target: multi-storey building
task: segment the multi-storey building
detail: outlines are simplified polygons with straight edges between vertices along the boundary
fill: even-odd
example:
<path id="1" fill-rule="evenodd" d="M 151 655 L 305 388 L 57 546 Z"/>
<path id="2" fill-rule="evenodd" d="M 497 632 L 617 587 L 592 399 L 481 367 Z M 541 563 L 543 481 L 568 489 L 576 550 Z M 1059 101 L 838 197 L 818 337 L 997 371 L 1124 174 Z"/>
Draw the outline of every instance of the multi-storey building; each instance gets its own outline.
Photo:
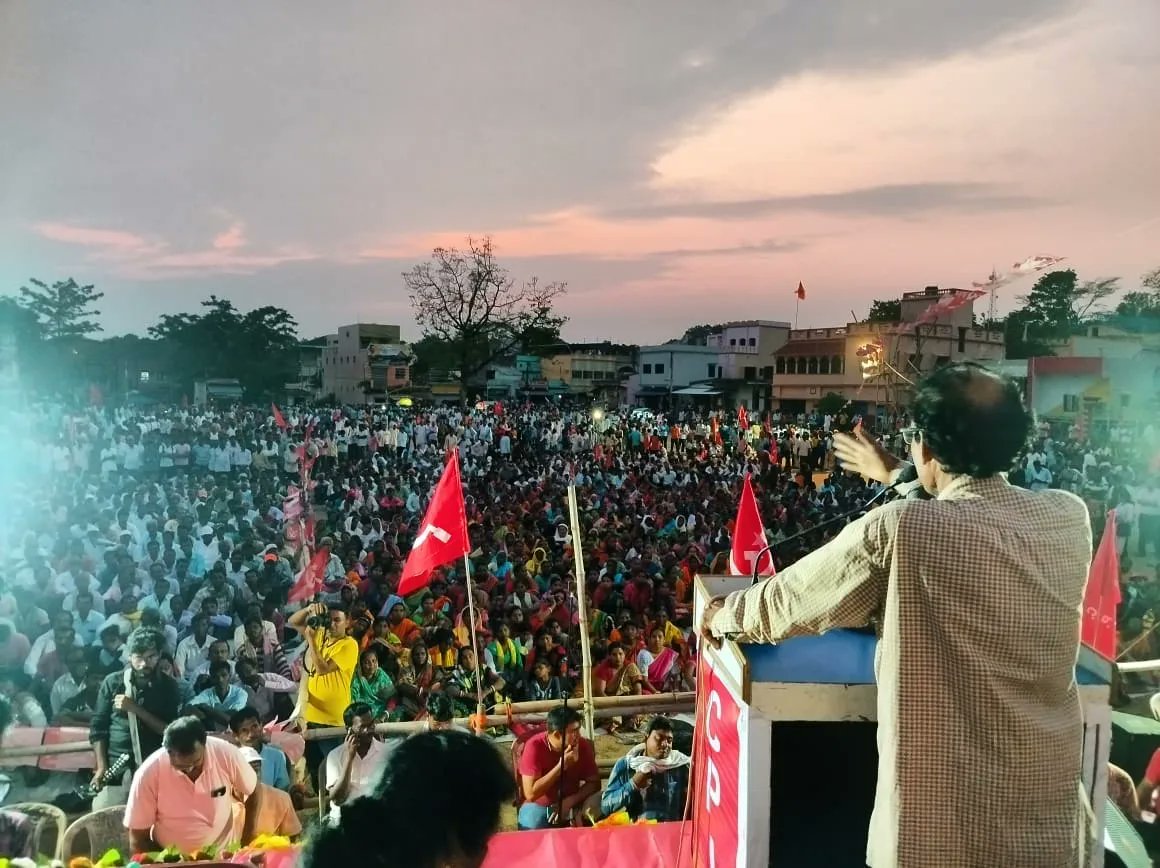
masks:
<path id="1" fill-rule="evenodd" d="M 833 393 L 850 402 L 852 412 L 869 415 L 908 403 L 911 384 L 927 372 L 952 361 L 968 360 L 994 364 L 1004 361 L 1004 333 L 974 325 L 973 305 L 970 301 L 927 324 L 915 325 L 915 320 L 932 305 L 946 300 L 955 290 L 931 286 L 921 291 L 902 294 L 902 322 L 851 322 L 843 326 L 791 330 L 788 341 L 775 354 L 772 391 L 777 410 L 792 414 L 812 412 L 826 395 Z"/>
<path id="2" fill-rule="evenodd" d="M 387 400 L 394 393 L 404 391 L 410 387 L 410 355 L 406 344 L 402 341 L 400 327 L 395 325 L 359 323 L 339 327 L 336 333 L 327 337 L 327 345 L 322 354 L 322 391 L 324 395 L 332 394 L 340 401 L 350 403 Z"/>
<path id="3" fill-rule="evenodd" d="M 727 406 L 745 406 L 748 410 L 762 412 L 772 409 L 772 380 L 778 351 L 788 341 L 791 329 L 788 322 L 761 320 L 745 320 L 725 323 L 721 332 L 707 336 L 707 347 L 718 349 L 718 357 L 715 388 L 722 392 L 722 403 Z"/>

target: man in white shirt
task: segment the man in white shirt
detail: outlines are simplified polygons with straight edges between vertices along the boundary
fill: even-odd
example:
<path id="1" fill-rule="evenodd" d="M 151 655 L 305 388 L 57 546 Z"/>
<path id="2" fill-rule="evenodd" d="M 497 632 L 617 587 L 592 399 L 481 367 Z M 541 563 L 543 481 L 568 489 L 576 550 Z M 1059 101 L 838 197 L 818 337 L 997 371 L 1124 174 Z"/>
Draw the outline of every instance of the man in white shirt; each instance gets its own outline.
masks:
<path id="1" fill-rule="evenodd" d="M 343 716 L 348 732 L 343 744 L 331 751 L 326 758 L 326 784 L 331 802 L 330 821 L 337 823 L 340 818 L 341 806 L 368 793 L 378 777 L 389 752 L 389 747 L 374 735 L 374 713 L 367 703 L 356 702 L 347 707 Z"/>
<path id="2" fill-rule="evenodd" d="M 194 553 L 200 555 L 207 571 L 221 558 L 220 550 L 213 526 L 206 524 L 199 529 L 199 539 L 194 545 Z"/>
<path id="3" fill-rule="evenodd" d="M 81 645 L 81 638 L 75 631 L 72 612 L 60 611 L 54 615 L 52 623 L 53 628 L 37 638 L 31 647 L 28 657 L 24 663 L 24 672 L 31 677 L 36 677 L 42 657 L 57 650 L 55 637 L 58 633 L 63 635 L 66 630 L 73 631 L 74 641 L 77 646 Z"/>
<path id="4" fill-rule="evenodd" d="M 257 776 L 236 747 L 221 739 L 208 738 L 204 725 L 195 716 L 180 717 L 166 727 L 161 748 L 146 758 L 133 778 L 125 811 L 124 825 L 129 830 L 130 846 L 135 853 L 174 847 L 186 854 L 212 846 L 221 847 L 238 840 L 244 845 L 252 840 L 261 800 Z M 235 805 L 240 803 L 245 810 L 240 835 L 235 822 Z"/>
<path id="5" fill-rule="evenodd" d="M 208 651 L 215 640 L 209 634 L 209 617 L 203 613 L 199 613 L 192 618 L 191 626 L 192 630 L 191 634 L 179 642 L 175 654 L 175 667 L 180 678 L 192 681 L 193 673 L 209 660 Z"/>
<path id="6" fill-rule="evenodd" d="M 87 655 L 83 648 L 74 648 L 66 652 L 66 663 L 68 671 L 54 682 L 49 695 L 51 710 L 54 717 L 59 715 L 64 704 L 83 690 L 85 686 L 85 681 L 89 666 Z"/>
<path id="7" fill-rule="evenodd" d="M 95 599 L 92 593 L 87 591 L 75 593 L 73 614 L 75 630 L 82 643 L 87 646 L 97 644 L 100 630 L 105 622 L 103 614 L 95 609 Z"/>

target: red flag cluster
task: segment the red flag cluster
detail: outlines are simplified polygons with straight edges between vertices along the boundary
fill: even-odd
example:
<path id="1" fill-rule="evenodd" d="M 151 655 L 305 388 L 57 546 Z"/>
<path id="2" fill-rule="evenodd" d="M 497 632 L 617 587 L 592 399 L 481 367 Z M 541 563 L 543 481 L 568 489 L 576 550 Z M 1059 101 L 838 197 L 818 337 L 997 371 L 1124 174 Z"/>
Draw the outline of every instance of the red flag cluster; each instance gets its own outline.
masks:
<path id="1" fill-rule="evenodd" d="M 329 546 L 322 546 L 317 549 L 304 569 L 297 578 L 287 597 L 288 602 L 301 602 L 309 600 L 315 596 L 321 591 L 331 552 Z"/>
<path id="2" fill-rule="evenodd" d="M 435 569 L 464 556 L 470 551 L 470 547 L 457 451 L 453 449 L 424 517 L 403 570 L 398 590 L 399 595 L 405 596 L 427 585 Z"/>
<path id="3" fill-rule="evenodd" d="M 964 306 L 970 302 L 986 294 L 986 290 L 978 289 L 967 290 L 957 289 L 951 291 L 947 296 L 932 304 L 920 313 L 914 321 L 900 324 L 896 331 L 901 333 L 913 330 L 916 326 L 933 323 L 940 317 Z"/>
<path id="4" fill-rule="evenodd" d="M 1121 597 L 1119 582 L 1120 565 L 1116 543 L 1117 535 L 1115 509 L 1108 512 L 1103 536 L 1091 564 L 1085 589 L 1081 627 L 1081 641 L 1109 660 L 1114 660 L 1116 656 L 1116 616 Z"/>
<path id="5" fill-rule="evenodd" d="M 730 555 L 730 570 L 733 575 L 753 575 L 754 561 L 758 562 L 758 575 L 770 576 L 775 574 L 772 553 L 766 552 L 759 554 L 767 546 L 767 540 L 748 473 L 744 480 L 738 512 L 733 532 Z"/>

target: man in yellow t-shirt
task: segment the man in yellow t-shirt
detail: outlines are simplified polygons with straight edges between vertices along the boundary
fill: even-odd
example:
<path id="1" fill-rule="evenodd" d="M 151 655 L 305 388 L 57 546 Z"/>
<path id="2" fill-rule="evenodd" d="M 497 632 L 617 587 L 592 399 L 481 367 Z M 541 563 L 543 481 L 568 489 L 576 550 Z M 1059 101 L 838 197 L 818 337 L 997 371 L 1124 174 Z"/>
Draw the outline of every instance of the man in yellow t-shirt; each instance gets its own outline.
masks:
<path id="1" fill-rule="evenodd" d="M 357 641 L 347 635 L 348 620 L 346 611 L 319 603 L 310 606 L 292 615 L 286 623 L 305 637 L 308 649 L 305 662 L 306 678 L 304 713 L 307 728 L 344 727 L 343 713 L 351 701 L 350 692 L 351 682 L 358 662 L 359 650 Z M 343 736 L 332 739 L 308 740 L 306 754 L 307 764 L 313 780 L 317 781 L 317 770 L 329 751 L 343 742 Z M 329 617 L 329 626 L 314 628 L 307 623 L 311 616 Z"/>

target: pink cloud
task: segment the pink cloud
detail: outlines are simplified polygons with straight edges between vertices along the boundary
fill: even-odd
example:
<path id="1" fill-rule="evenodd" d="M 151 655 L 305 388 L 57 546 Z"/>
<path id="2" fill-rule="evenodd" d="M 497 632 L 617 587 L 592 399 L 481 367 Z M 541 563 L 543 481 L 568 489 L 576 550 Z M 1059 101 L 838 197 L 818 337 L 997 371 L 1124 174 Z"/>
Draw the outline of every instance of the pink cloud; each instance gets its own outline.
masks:
<path id="1" fill-rule="evenodd" d="M 235 250 L 245 246 L 247 242 L 244 232 L 244 225 L 240 222 L 234 222 L 227 231 L 220 233 L 214 238 L 212 247 L 216 250 Z"/>
<path id="2" fill-rule="evenodd" d="M 86 248 L 89 261 L 115 262 L 117 275 L 136 279 L 158 279 L 207 273 L 248 274 L 287 263 L 318 259 L 316 254 L 302 249 L 283 247 L 267 252 L 239 253 L 247 244 L 244 223 L 237 221 L 213 238 L 209 249 L 176 251 L 165 241 L 149 239 L 131 232 L 85 227 L 52 221 L 37 223 L 33 228 L 41 236 L 53 241 Z"/>
<path id="3" fill-rule="evenodd" d="M 149 242 L 141 236 L 129 232 L 77 226 L 56 222 L 42 222 L 33 226 L 36 232 L 46 239 L 74 245 L 131 251 L 146 249 L 150 247 Z"/>
<path id="4" fill-rule="evenodd" d="M 751 253 L 760 245 L 771 251 L 775 248 L 770 239 L 783 235 L 784 227 L 775 221 L 762 220 L 741 224 L 699 218 L 677 217 L 645 221 L 625 221 L 605 218 L 578 208 L 538 216 L 521 226 L 496 229 L 490 232 L 500 256 L 521 258 L 552 255 L 588 256 L 606 259 L 634 258 L 678 251 L 684 256 L 715 256 L 730 248 Z M 422 258 L 437 246 L 463 248 L 468 235 L 481 236 L 480 232 L 459 231 L 412 235 L 363 248 L 358 255 L 365 259 Z M 795 231 L 796 237 L 785 241 L 800 240 L 801 232 Z M 800 223 L 794 230 L 806 228 Z"/>

